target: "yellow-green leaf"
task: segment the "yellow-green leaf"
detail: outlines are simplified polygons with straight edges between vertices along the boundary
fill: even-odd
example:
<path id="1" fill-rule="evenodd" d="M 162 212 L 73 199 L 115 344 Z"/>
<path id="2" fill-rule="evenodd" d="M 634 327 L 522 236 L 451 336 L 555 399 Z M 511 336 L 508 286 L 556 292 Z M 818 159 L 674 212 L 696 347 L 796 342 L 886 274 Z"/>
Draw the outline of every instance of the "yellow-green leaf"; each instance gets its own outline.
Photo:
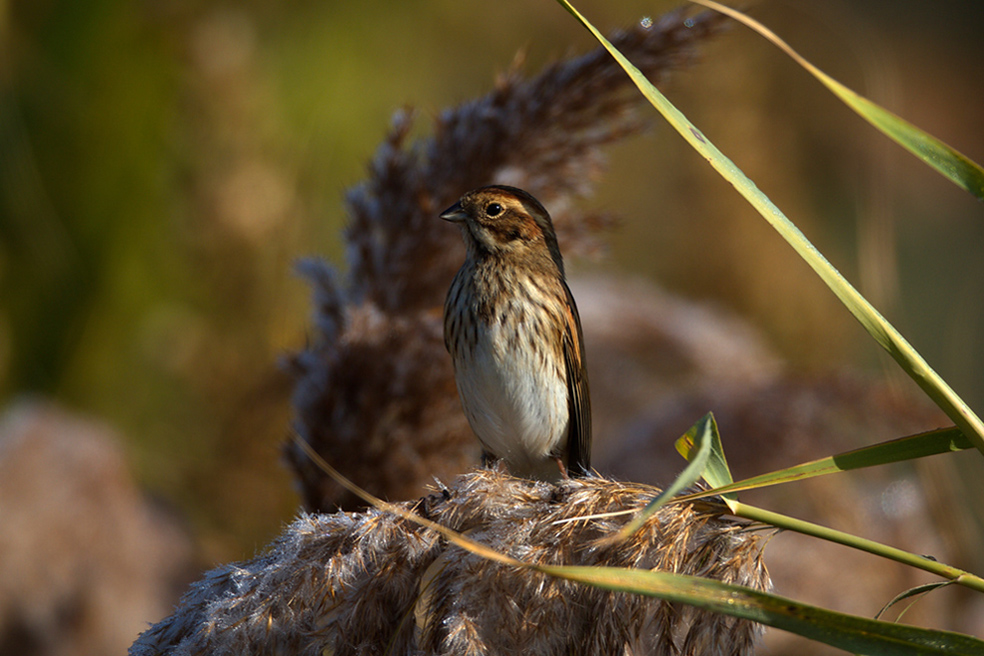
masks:
<path id="1" fill-rule="evenodd" d="M 933 455 L 972 448 L 972 444 L 958 428 L 952 427 L 930 431 L 861 448 L 742 480 L 718 486 L 712 489 L 676 498 L 681 501 L 764 487 L 808 479 L 818 476 L 916 459 Z"/>
<path id="2" fill-rule="evenodd" d="M 734 481 L 727 462 L 717 425 L 711 412 L 704 418 L 709 420 L 709 432 L 710 452 L 707 458 L 707 463 L 703 470 L 703 478 L 713 488 L 720 488 L 728 486 Z M 691 462 L 696 455 L 694 449 L 694 430 L 693 428 L 676 441 L 675 448 L 685 458 Z M 715 495 L 722 496 L 729 505 L 738 498 L 733 494 L 720 493 Z"/>

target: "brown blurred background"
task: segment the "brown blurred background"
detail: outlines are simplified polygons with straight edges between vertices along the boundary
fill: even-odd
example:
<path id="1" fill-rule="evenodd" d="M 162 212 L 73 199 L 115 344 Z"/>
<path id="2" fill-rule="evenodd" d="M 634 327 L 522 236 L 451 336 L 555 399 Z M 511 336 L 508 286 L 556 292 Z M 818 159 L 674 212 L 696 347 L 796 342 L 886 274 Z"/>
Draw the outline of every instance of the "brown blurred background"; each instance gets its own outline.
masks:
<path id="1" fill-rule="evenodd" d="M 320 254 L 341 264 L 344 189 L 358 181 L 394 110 L 406 103 L 418 108 L 420 134 L 440 109 L 486 92 L 522 48 L 530 73 L 552 59 L 594 47 L 587 33 L 555 3 L 365 2 L 22 1 L 0 2 L 0 403 L 31 393 L 108 424 L 123 436 L 125 455 L 142 487 L 187 521 L 203 567 L 248 556 L 277 534 L 299 503 L 278 454 L 290 420 L 290 381 L 277 369 L 280 357 L 305 345 L 311 311 L 308 289 L 292 272 L 296 258 Z M 984 207 L 870 128 L 771 45 L 739 25 L 703 48 L 700 65 L 675 74 L 665 93 L 786 212 L 842 272 L 857 284 L 972 407 L 984 412 Z M 672 292 L 713 303 L 747 318 L 797 370 L 809 375 L 847 366 L 894 378 L 896 369 L 790 248 L 667 127 L 655 117 L 653 129 L 610 150 L 610 169 L 590 205 L 622 217 L 607 255 L 570 263 L 574 272 L 620 272 L 650 278 Z M 982 162 L 984 158 L 984 39 L 984 5 L 977 1 L 760 2 L 750 11 L 826 72 Z M 581 1 L 577 7 L 604 31 L 659 14 L 677 3 Z"/>

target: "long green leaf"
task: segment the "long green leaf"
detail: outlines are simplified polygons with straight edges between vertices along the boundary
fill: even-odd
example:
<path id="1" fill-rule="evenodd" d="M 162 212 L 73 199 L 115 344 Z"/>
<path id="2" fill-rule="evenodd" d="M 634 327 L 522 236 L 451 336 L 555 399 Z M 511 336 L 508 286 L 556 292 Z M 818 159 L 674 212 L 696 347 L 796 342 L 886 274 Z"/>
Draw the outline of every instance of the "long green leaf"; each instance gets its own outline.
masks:
<path id="1" fill-rule="evenodd" d="M 700 492 L 677 497 L 674 501 L 683 501 L 798 481 L 829 474 L 911 460 L 943 453 L 967 449 L 973 446 L 958 428 L 951 427 L 900 438 L 850 451 L 753 477 Z"/>
<path id="2" fill-rule="evenodd" d="M 742 13 L 712 0 L 689 0 L 694 3 L 722 13 L 746 25 L 773 43 L 810 73 L 846 104 L 868 122 L 961 188 L 984 201 L 984 170 L 980 165 L 950 146 L 854 91 L 829 76 L 795 51 L 781 38 L 762 24 Z"/>
<path id="3" fill-rule="evenodd" d="M 755 185 L 732 161 L 725 156 L 681 113 L 589 22 L 566 0 L 557 0 L 561 5 L 589 30 L 620 64 L 643 94 L 692 147 L 706 159 L 780 234 L 813 269 L 876 341 L 884 348 L 966 435 L 980 452 L 984 455 L 984 423 L 932 368 L 905 339 L 826 259 L 803 234 Z"/>
<path id="4" fill-rule="evenodd" d="M 611 590 L 636 593 L 692 605 L 722 614 L 754 621 L 800 635 L 847 651 L 875 656 L 930 655 L 984 655 L 984 641 L 966 635 L 862 618 L 824 609 L 749 588 L 691 576 L 646 570 L 596 567 L 536 567 L 539 571 Z"/>

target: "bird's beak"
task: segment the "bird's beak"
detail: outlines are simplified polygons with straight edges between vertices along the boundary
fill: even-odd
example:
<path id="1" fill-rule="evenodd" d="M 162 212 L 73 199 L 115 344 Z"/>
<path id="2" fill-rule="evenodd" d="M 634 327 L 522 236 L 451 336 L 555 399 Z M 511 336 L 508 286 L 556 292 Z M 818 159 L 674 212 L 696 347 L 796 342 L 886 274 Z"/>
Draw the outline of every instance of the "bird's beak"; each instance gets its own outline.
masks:
<path id="1" fill-rule="evenodd" d="M 457 202 L 439 215 L 443 219 L 452 222 L 459 223 L 465 220 L 467 216 L 466 213 L 462 207 L 460 202 Z"/>

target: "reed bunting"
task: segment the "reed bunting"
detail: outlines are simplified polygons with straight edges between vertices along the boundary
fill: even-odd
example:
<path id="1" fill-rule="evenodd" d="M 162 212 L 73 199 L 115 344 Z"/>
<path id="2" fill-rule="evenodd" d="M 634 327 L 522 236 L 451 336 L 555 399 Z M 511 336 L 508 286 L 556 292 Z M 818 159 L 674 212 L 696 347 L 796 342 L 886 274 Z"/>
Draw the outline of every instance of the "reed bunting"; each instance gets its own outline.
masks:
<path id="1" fill-rule="evenodd" d="M 573 297 L 565 281 L 563 261 L 549 214 L 535 198 L 523 190 L 505 186 L 487 186 L 467 193 L 439 216 L 460 226 L 467 249 L 466 259 L 451 284 L 444 306 L 444 338 L 454 366 L 457 387 L 468 422 L 484 447 L 483 461 L 502 459 L 515 476 L 555 481 L 562 477 L 587 475 L 590 467 L 591 413 L 581 325 Z"/>

